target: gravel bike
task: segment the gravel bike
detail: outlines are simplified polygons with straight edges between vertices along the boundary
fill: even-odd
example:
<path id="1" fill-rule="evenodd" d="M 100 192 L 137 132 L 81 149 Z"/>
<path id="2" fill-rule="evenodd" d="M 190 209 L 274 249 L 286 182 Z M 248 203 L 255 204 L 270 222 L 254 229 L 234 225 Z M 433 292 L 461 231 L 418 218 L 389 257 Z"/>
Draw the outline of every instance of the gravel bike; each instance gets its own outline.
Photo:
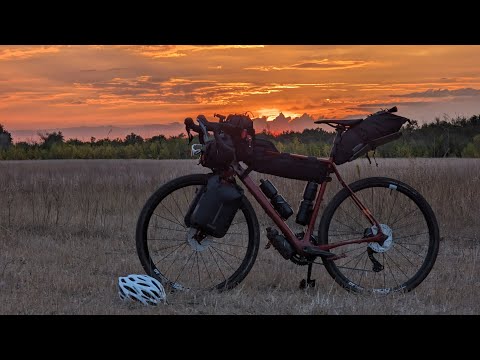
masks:
<path id="1" fill-rule="evenodd" d="M 427 276 L 434 265 L 439 249 L 439 230 L 434 212 L 423 196 L 406 183 L 386 177 L 370 177 L 346 185 L 337 168 L 333 149 L 341 143 L 343 134 L 359 126 L 365 119 L 349 120 L 321 120 L 316 122 L 335 127 L 336 134 L 330 158 L 321 159 L 292 154 L 273 154 L 266 151 L 256 156 L 259 162 L 263 161 L 264 170 L 272 163 L 278 164 L 276 172 L 267 173 L 298 179 L 291 172 L 299 173 L 305 169 L 312 174 L 305 187 L 304 198 L 297 215 L 297 223 L 304 225 L 304 231 L 296 234 L 285 221 L 293 211 L 271 183 L 262 179 L 260 186 L 248 175 L 256 169 L 252 162 L 239 160 L 235 155 L 222 169 L 214 168 L 210 174 L 191 174 L 169 181 L 152 194 L 142 209 L 136 228 L 136 249 L 142 265 L 147 274 L 156 278 L 170 291 L 216 289 L 222 291 L 234 288 L 247 276 L 256 259 L 260 242 L 260 227 L 254 208 L 245 195 L 240 198 L 238 209 L 224 236 L 215 237 L 187 222 L 186 216 L 194 201 L 205 188 L 211 176 L 217 176 L 223 181 L 236 184 L 238 179 L 276 226 L 267 228 L 268 247 L 272 245 L 284 258 L 297 264 L 308 266 L 307 278 L 301 281 L 302 288 L 315 286 L 315 280 L 311 279 L 312 265 L 320 261 L 331 277 L 346 290 L 357 293 L 376 293 L 407 292 L 418 286 Z M 209 122 L 202 115 L 197 118 L 199 126 L 190 126 L 207 140 L 209 132 L 213 133 L 221 151 L 232 148 L 232 144 L 226 145 L 220 136 L 225 128 L 225 116 L 219 115 L 220 123 Z M 317 230 L 315 224 L 328 183 L 333 180 L 333 174 L 343 187 L 331 200 L 324 210 Z M 364 147 L 349 160 L 390 140 L 383 138 Z M 192 154 L 199 155 L 202 151 L 196 143 L 192 148 Z M 294 162 L 306 164 L 299 170 L 292 169 Z M 386 114 L 396 111 L 396 107 L 376 113 Z M 398 133 L 394 132 L 386 137 L 398 138 Z"/>

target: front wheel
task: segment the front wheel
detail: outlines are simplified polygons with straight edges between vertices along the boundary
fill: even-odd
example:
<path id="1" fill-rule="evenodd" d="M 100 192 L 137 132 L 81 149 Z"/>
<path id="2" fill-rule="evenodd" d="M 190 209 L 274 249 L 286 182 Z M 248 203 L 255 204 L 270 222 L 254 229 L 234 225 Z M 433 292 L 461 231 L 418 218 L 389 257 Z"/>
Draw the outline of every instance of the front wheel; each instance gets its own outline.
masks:
<path id="1" fill-rule="evenodd" d="M 156 278 L 165 286 L 171 290 L 203 290 L 212 289 L 225 290 L 233 288 L 243 280 L 252 268 L 258 252 L 259 244 L 259 227 L 253 207 L 244 195 L 240 208 L 237 212 L 227 233 L 223 238 L 205 237 L 202 241 L 197 241 L 195 235 L 196 229 L 187 227 L 184 219 L 187 212 L 198 191 L 207 184 L 209 174 L 192 174 L 175 179 L 160 187 L 147 201 L 139 217 L 136 232 L 136 242 L 137 252 L 142 265 L 147 274 Z"/>
<path id="2" fill-rule="evenodd" d="M 374 177 L 357 181 L 349 186 L 362 203 L 369 209 L 380 225 L 383 233 L 390 236 L 382 245 L 376 242 L 345 245 L 331 250 L 336 254 L 346 256 L 336 260 L 325 260 L 324 264 L 328 272 L 339 284 L 349 291 L 358 292 L 389 293 L 393 291 L 407 292 L 415 288 L 427 277 L 435 262 L 439 248 L 439 230 L 435 216 L 429 204 L 419 193 L 405 183 L 388 178 Z M 344 188 L 329 203 L 322 217 L 319 228 L 319 244 L 332 244 L 350 240 L 374 236 L 377 232 L 376 227 L 371 225 L 363 213 L 355 204 L 348 189 Z"/>

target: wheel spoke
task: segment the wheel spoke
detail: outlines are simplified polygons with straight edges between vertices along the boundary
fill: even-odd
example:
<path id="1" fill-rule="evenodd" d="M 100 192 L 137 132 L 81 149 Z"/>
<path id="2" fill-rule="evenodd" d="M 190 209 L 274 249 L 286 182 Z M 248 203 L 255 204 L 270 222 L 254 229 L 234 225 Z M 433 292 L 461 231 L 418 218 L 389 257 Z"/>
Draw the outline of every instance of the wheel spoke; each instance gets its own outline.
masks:
<path id="1" fill-rule="evenodd" d="M 387 253 L 387 257 L 393 262 L 406 278 L 408 280 L 409 277 L 408 276 L 396 262 L 394 261 L 393 260 L 390 256 L 389 257 Z"/>
<path id="2" fill-rule="evenodd" d="M 154 226 L 152 225 L 153 228 L 167 230 L 171 231 L 175 231 L 179 232 L 186 233 L 186 230 L 183 230 L 168 228 L 158 226 Z"/>
<path id="3" fill-rule="evenodd" d="M 383 273 L 384 287 L 382 288 L 386 289 L 386 273 L 384 270 Z M 383 259 L 383 263 L 385 264 L 385 253 L 382 253 L 383 257 L 382 255 Z"/>
<path id="4" fill-rule="evenodd" d="M 195 250 L 194 252 L 192 252 L 185 263 L 180 271 L 180 272 L 177 276 L 174 282 L 176 283 L 178 280 L 180 276 L 183 272 L 183 271 L 188 263 L 192 257 L 195 252 L 196 254 Z"/>
<path id="5" fill-rule="evenodd" d="M 172 212 L 162 203 L 161 204 L 174 219 L 175 219 L 175 223 L 184 228 L 185 228 L 185 226 L 181 224 Z"/>
<path id="6" fill-rule="evenodd" d="M 216 241 L 212 241 L 212 243 L 216 244 L 220 244 L 228 246 L 232 246 L 236 247 L 247 248 L 247 246 L 239 245 L 235 244 L 227 243 Z"/>
<path id="7" fill-rule="evenodd" d="M 400 239 L 408 238 L 421 235 L 429 234 L 428 230 L 427 232 L 424 232 L 415 234 L 407 235 L 399 237 L 395 237 L 395 242 Z"/>
<path id="8" fill-rule="evenodd" d="M 211 276 L 209 271 L 201 252 L 200 251 L 199 255 L 202 260 L 203 263 L 208 276 L 212 284 L 215 285 L 214 281 Z"/>
<path id="9" fill-rule="evenodd" d="M 154 212 L 153 211 L 153 215 L 154 215 L 170 222 L 176 225 L 179 225 L 183 227 L 184 228 L 186 227 L 182 225 L 175 221 L 173 221 L 170 219 L 164 217 Z"/>
<path id="10" fill-rule="evenodd" d="M 373 270 L 365 269 L 354 268 L 350 267 L 342 266 L 337 266 L 338 269 L 343 269 L 356 271 L 367 272 L 373 272 Z"/>
<path id="11" fill-rule="evenodd" d="M 358 283 L 359 286 L 361 286 L 362 280 L 365 273 L 365 271 L 361 271 L 360 278 L 359 282 Z M 368 262 L 368 257 L 365 257 L 365 261 L 364 263 L 363 270 L 366 270 L 367 260 Z"/>
<path id="12" fill-rule="evenodd" d="M 175 204 L 178 211 L 179 211 L 179 214 L 181 217 L 182 213 L 183 213 L 178 204 L 177 198 L 175 197 L 174 193 L 172 193 L 170 194 Z M 178 220 L 177 217 L 176 219 Z"/>
<path id="13" fill-rule="evenodd" d="M 397 247 L 392 248 L 404 257 L 402 258 L 405 258 L 411 265 L 415 267 L 416 265 L 401 251 L 400 251 L 398 247 Z"/>
<path id="14" fill-rule="evenodd" d="M 411 226 L 419 224 L 423 222 L 423 220 L 420 220 L 413 223 L 404 225 L 403 225 L 399 227 L 393 228 L 391 226 L 392 231 L 396 231 L 395 232 L 399 230 L 400 229 L 408 227 L 413 227 Z"/>
<path id="15" fill-rule="evenodd" d="M 197 269 L 198 278 L 199 288 L 201 288 L 201 280 L 200 273 L 199 260 L 198 258 L 199 256 L 197 251 L 195 255 L 196 259 Z"/>
<path id="16" fill-rule="evenodd" d="M 390 266 L 387 268 L 389 269 L 393 279 L 394 279 L 395 282 L 397 286 L 396 285 L 397 289 L 400 285 L 397 280 Z M 390 260 L 390 258 L 387 253 L 387 258 L 389 258 Z M 395 262 L 391 259 L 394 263 L 395 265 Z"/>
<path id="17" fill-rule="evenodd" d="M 361 228 L 364 226 L 361 224 L 354 218 L 344 210 L 343 209 L 342 207 L 338 208 L 341 210 L 349 217 Z M 361 210 L 356 210 L 359 211 Z"/>
<path id="18" fill-rule="evenodd" d="M 157 249 L 155 249 L 151 252 L 156 252 L 167 249 L 174 247 L 178 247 L 180 245 L 170 245 L 172 246 L 168 246 Z"/>
<path id="19" fill-rule="evenodd" d="M 331 219 L 338 223 L 350 229 L 355 233 L 358 233 L 358 231 L 351 227 L 352 226 L 347 225 L 344 223 L 343 223 L 336 219 Z"/>
<path id="20" fill-rule="evenodd" d="M 171 252 L 160 259 L 159 259 L 157 263 L 154 264 L 157 265 L 159 261 L 163 260 L 173 253 L 174 253 L 177 248 L 181 247 L 182 245 L 185 246 L 186 246 L 186 243 L 182 243 L 184 244 L 180 244 L 172 251 Z"/>
<path id="21" fill-rule="evenodd" d="M 227 280 L 216 259 L 212 251 L 211 250 L 210 246 L 208 249 L 216 264 L 225 281 Z"/>
<path id="22" fill-rule="evenodd" d="M 218 251 L 215 247 L 211 246 L 211 247 L 220 257 L 232 270 L 235 270 L 229 262 L 225 260 L 225 259 L 222 255 L 222 254 L 218 252 L 219 248 Z"/>
<path id="23" fill-rule="evenodd" d="M 396 195 L 394 199 L 394 201 L 390 210 L 390 213 L 387 219 L 386 224 L 389 224 L 390 219 L 394 208 L 398 197 L 399 192 L 397 191 L 395 191 Z M 394 190 L 389 190 L 392 191 Z"/>
<path id="24" fill-rule="evenodd" d="M 423 258 L 423 256 L 417 253 L 405 246 L 399 243 L 394 243 L 397 244 L 413 253 L 414 254 L 422 258 Z M 399 251 L 398 248 L 397 251 Z"/>
<path id="25" fill-rule="evenodd" d="M 347 253 L 360 250 L 365 251 L 365 247 L 356 247 L 350 250 L 344 251 L 342 251 L 343 254 L 347 254 Z"/>
<path id="26" fill-rule="evenodd" d="M 363 255 L 364 253 L 362 252 L 358 254 L 353 257 L 348 261 L 344 264 L 343 265 L 343 266 L 347 265 L 357 258 Z"/>
<path id="27" fill-rule="evenodd" d="M 399 217 L 395 218 L 395 220 L 390 224 L 390 228 L 391 227 L 399 221 L 403 220 L 410 217 L 416 212 L 420 209 L 416 208 L 409 212 L 404 216 L 400 215 Z"/>
<path id="28" fill-rule="evenodd" d="M 169 265 L 164 272 L 164 274 L 166 277 L 169 271 L 176 262 L 176 260 L 181 252 L 183 252 L 183 251 L 187 245 L 188 244 L 184 244 L 184 246 L 180 249 L 179 250 L 175 255 L 175 256 L 172 261 L 171 261 Z M 156 264 L 155 264 L 156 266 L 158 265 Z"/>

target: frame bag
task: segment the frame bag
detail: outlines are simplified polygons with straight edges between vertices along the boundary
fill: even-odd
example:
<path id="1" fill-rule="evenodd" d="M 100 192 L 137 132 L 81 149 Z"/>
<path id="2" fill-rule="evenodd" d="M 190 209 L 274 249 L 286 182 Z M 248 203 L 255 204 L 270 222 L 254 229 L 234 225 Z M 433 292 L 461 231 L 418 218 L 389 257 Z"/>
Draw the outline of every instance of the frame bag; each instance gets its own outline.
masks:
<path id="1" fill-rule="evenodd" d="M 315 157 L 286 153 L 280 153 L 276 148 L 274 144 L 269 141 L 261 139 L 256 139 L 253 148 L 253 154 L 249 159 L 244 161 L 251 169 L 258 172 L 282 177 L 292 179 L 308 181 L 313 181 L 320 183 L 324 181 L 327 175 L 327 171 L 328 167 L 326 163 Z"/>

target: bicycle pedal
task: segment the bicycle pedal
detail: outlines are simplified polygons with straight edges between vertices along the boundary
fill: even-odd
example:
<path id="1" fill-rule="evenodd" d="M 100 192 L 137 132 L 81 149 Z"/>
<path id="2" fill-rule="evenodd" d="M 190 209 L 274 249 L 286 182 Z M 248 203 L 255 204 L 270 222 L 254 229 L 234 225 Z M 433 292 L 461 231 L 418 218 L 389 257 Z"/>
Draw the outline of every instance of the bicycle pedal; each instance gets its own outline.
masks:
<path id="1" fill-rule="evenodd" d="M 316 283 L 316 280 L 312 279 L 310 280 L 302 279 L 300 283 L 300 289 L 304 290 L 305 289 L 310 288 L 314 288 Z"/>
<path id="2" fill-rule="evenodd" d="M 265 249 L 269 249 L 272 245 L 273 244 L 269 241 L 271 240 L 268 240 L 264 248 Z"/>
<path id="3" fill-rule="evenodd" d="M 304 247 L 303 249 L 305 253 L 306 253 L 310 255 L 321 256 L 329 258 L 332 257 L 336 257 L 337 255 L 328 251 L 326 251 L 311 247 Z"/>

